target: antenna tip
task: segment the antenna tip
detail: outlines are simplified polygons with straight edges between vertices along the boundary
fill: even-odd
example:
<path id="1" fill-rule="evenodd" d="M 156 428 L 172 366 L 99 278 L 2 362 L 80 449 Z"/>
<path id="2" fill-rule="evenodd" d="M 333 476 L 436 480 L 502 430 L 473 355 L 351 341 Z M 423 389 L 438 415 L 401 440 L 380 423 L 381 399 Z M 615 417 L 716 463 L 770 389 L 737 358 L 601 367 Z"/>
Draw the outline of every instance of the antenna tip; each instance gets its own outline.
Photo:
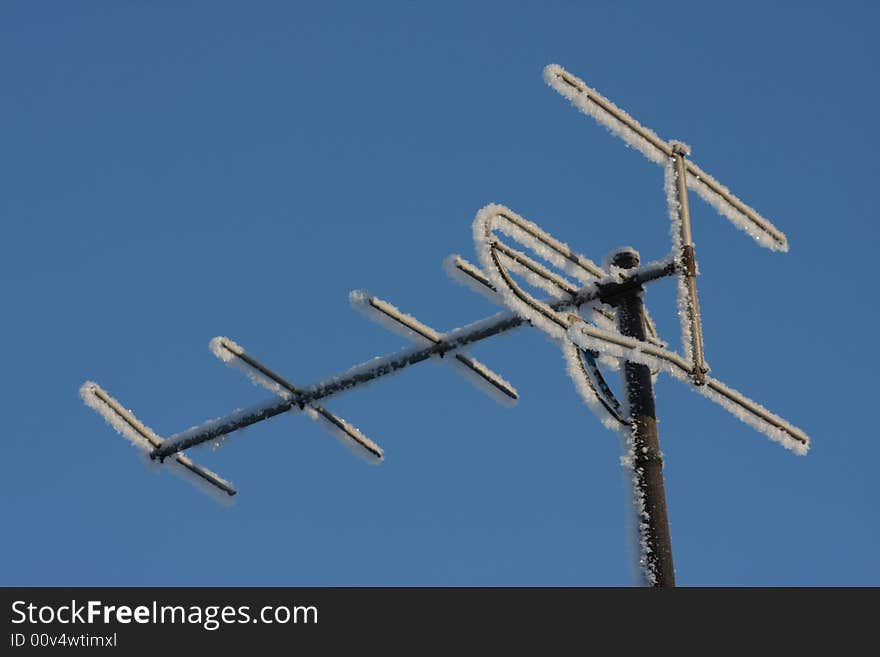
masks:
<path id="1" fill-rule="evenodd" d="M 368 304 L 371 297 L 370 293 L 368 291 L 360 289 L 349 291 L 349 301 L 352 307 L 357 310 L 361 310 Z"/>
<path id="2" fill-rule="evenodd" d="M 89 404 L 91 399 L 95 394 L 95 391 L 99 388 L 98 384 L 90 380 L 86 381 L 80 386 L 79 391 L 80 398 L 87 404 Z"/>
<path id="3" fill-rule="evenodd" d="M 551 81 L 554 77 L 558 76 L 563 67 L 555 63 L 550 63 L 543 68 L 542 73 L 543 76 L 546 81 Z"/>
<path id="4" fill-rule="evenodd" d="M 606 257 L 603 268 L 607 270 L 612 266 L 624 269 L 630 269 L 638 266 L 640 262 L 640 255 L 637 250 L 630 246 L 623 246 L 613 251 Z"/>
<path id="5" fill-rule="evenodd" d="M 224 362 L 229 362 L 236 356 L 241 356 L 244 352 L 242 347 L 230 339 L 224 336 L 216 336 L 209 341 L 209 348 L 215 356 Z"/>
<path id="6" fill-rule="evenodd" d="M 674 154 L 680 154 L 684 156 L 691 156 L 691 147 L 684 142 L 676 140 L 671 140 L 669 144 Z"/>

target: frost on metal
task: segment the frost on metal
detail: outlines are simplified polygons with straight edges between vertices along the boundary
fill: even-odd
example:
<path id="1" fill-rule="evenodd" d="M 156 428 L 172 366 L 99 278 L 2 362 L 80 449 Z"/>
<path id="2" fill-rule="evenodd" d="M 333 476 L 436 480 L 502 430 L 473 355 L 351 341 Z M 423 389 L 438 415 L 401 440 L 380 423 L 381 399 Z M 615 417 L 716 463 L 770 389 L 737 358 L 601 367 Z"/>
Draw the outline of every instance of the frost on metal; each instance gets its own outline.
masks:
<path id="1" fill-rule="evenodd" d="M 551 237 L 504 206 L 493 204 L 479 210 L 473 225 L 475 245 L 484 274 L 505 305 L 534 326 L 544 331 L 562 346 L 568 372 L 584 400 L 606 426 L 616 427 L 615 412 L 603 400 L 583 361 L 583 353 L 598 353 L 608 358 L 645 364 L 655 372 L 664 371 L 684 382 L 691 384 L 690 322 L 687 290 L 679 277 L 679 311 L 685 352 L 684 356 L 668 350 L 660 339 L 641 341 L 621 335 L 607 316 L 592 325 L 575 314 L 555 312 L 546 302 L 535 299 L 521 289 L 513 279 L 513 274 L 533 286 L 563 298 L 576 292 L 570 282 L 536 263 L 525 254 L 504 245 L 495 235 L 496 231 L 518 241 L 522 239 L 546 261 L 559 265 L 563 261 Z M 807 452 L 810 439 L 803 431 L 716 379 L 708 377 L 705 384 L 692 387 L 748 424 L 799 455 Z M 681 222 L 673 168 L 667 165 L 665 186 L 674 242 L 673 254 L 681 251 Z M 612 271 L 603 279 L 593 279 L 594 286 L 609 280 L 624 280 L 625 271 Z M 567 262 L 577 262 L 570 249 L 565 245 Z M 520 231 L 525 224 L 530 231 Z M 545 238 L 537 241 L 536 235 Z"/>
<path id="2" fill-rule="evenodd" d="M 585 284 L 592 282 L 604 275 L 602 269 L 589 259 L 574 251 L 565 243 L 558 240 L 537 225 L 504 206 L 490 203 L 484 210 L 490 210 L 494 216 L 491 228 L 506 235 L 554 266 Z"/>
<path id="3" fill-rule="evenodd" d="M 456 354 L 451 358 L 444 359 L 451 369 L 458 373 L 473 386 L 501 405 L 507 407 L 512 407 L 517 403 L 519 396 L 517 389 L 509 382 L 500 375 L 496 373 L 475 358 L 462 354 Z"/>
<path id="4" fill-rule="evenodd" d="M 503 303 L 526 321 L 541 330 L 562 348 L 567 371 L 583 400 L 606 427 L 613 428 L 626 421 L 619 412 L 619 404 L 608 388 L 595 362 L 595 357 L 572 348 L 566 332 L 572 321 L 584 321 L 575 312 L 578 308 L 572 307 L 570 312 L 558 312 L 544 300 L 537 300 L 515 282 L 513 275 L 535 288 L 545 291 L 557 302 L 569 301 L 573 306 L 582 305 L 581 311 L 589 317 L 601 316 L 603 326 L 610 320 L 609 312 L 594 304 L 586 305 L 576 303 L 577 294 L 587 289 L 595 291 L 597 283 L 607 280 L 605 272 L 588 259 L 574 252 L 566 245 L 503 205 L 491 204 L 480 210 L 475 217 L 473 228 L 475 247 L 485 275 Z M 544 260 L 583 282 L 580 289 L 569 280 L 544 266 L 524 253 L 508 246 L 495 237 L 496 230 L 524 246 Z"/>
<path id="5" fill-rule="evenodd" d="M 514 239 L 521 234 L 515 230 L 507 228 L 511 216 L 519 217 L 505 206 L 491 204 L 478 211 L 473 224 L 474 244 L 482 269 L 501 298 L 504 305 L 518 314 L 524 319 L 550 336 L 558 342 L 564 340 L 566 327 L 548 318 L 548 314 L 537 309 L 531 304 L 525 302 L 522 296 L 512 285 L 500 264 L 495 246 L 497 241 L 493 234 L 494 229 L 498 229 Z M 539 243 L 538 248 L 545 252 L 550 250 L 545 244 Z"/>
<path id="6" fill-rule="evenodd" d="M 805 432 L 729 386 L 712 377 L 706 377 L 706 385 L 692 385 L 689 362 L 680 355 L 658 346 L 584 324 L 571 326 L 569 337 L 583 349 L 601 350 L 615 355 L 619 358 L 658 369 L 689 385 L 691 389 L 720 405 L 742 421 L 797 454 L 804 455 L 809 451 L 810 440 Z"/>
<path id="7" fill-rule="evenodd" d="M 664 189 L 666 197 L 668 215 L 670 219 L 670 234 L 673 245 L 672 253 L 677 260 L 677 266 L 681 269 L 684 265 L 680 258 L 682 251 L 682 222 L 677 190 L 677 174 L 674 164 L 670 159 L 664 168 Z M 677 312 L 680 324 L 683 355 L 686 361 L 693 362 L 693 338 L 690 317 L 690 304 L 688 290 L 685 278 L 682 274 L 676 277 L 677 293 Z"/>
<path id="8" fill-rule="evenodd" d="M 635 554 L 639 580 L 639 584 L 647 586 L 653 586 L 658 582 L 657 563 L 651 556 L 651 550 L 649 538 L 650 524 L 651 519 L 648 510 L 645 491 L 642 485 L 644 474 L 643 469 L 636 465 L 634 442 L 630 426 L 620 430 L 622 441 L 624 445 L 624 453 L 620 460 L 625 475 L 628 479 L 631 507 L 629 515 L 629 522 L 633 525 L 630 530 L 634 546 L 632 550 Z"/>
<path id="9" fill-rule="evenodd" d="M 300 391 L 297 386 L 258 361 L 242 347 L 227 337 L 219 336 L 212 339 L 209 344 L 211 351 L 222 361 L 246 374 L 251 381 L 285 400 L 295 400 Z M 378 445 L 368 438 L 356 427 L 320 405 L 312 404 L 304 407 L 306 414 L 335 438 L 364 460 L 371 463 L 380 463 L 384 457 L 384 452 Z M 193 429 L 203 430 L 205 425 Z"/>
<path id="10" fill-rule="evenodd" d="M 321 406 L 316 405 L 305 408 L 305 413 L 338 441 L 344 447 L 356 456 L 369 464 L 376 465 L 384 461 L 384 452 L 378 445 L 364 435 L 358 428 Z"/>
<path id="11" fill-rule="evenodd" d="M 146 464 L 152 469 L 156 469 L 157 464 L 149 458 L 149 454 L 164 441 L 151 429 L 139 421 L 136 416 L 94 382 L 88 380 L 80 388 L 79 393 L 85 404 L 97 412 L 112 427 L 140 451 Z M 229 503 L 237 491 L 232 484 L 212 471 L 196 464 L 181 452 L 160 466 L 183 479 L 222 503 Z"/>
<path id="12" fill-rule="evenodd" d="M 447 257 L 443 262 L 444 269 L 452 280 L 485 297 L 494 303 L 498 303 L 500 298 L 497 292 L 480 268 L 458 255 L 454 254 Z"/>
<path id="13" fill-rule="evenodd" d="M 550 64 L 544 68 L 544 79 L 549 86 L 572 102 L 575 107 L 605 127 L 613 134 L 621 139 L 629 146 L 637 150 L 650 160 L 661 164 L 669 154 L 668 147 L 662 139 L 650 129 L 642 125 L 627 113 L 582 80 L 556 64 Z"/>
<path id="14" fill-rule="evenodd" d="M 367 317 L 393 332 L 421 346 L 441 344 L 447 336 L 438 332 L 390 303 L 362 290 L 354 290 L 349 295 L 352 306 Z M 476 359 L 461 350 L 453 350 L 441 353 L 434 359 L 448 365 L 473 385 L 503 405 L 508 406 L 515 404 L 518 399 L 518 393 L 515 387 L 501 376 Z"/>
<path id="15" fill-rule="evenodd" d="M 576 76 L 555 63 L 544 68 L 544 78 L 548 85 L 570 101 L 575 107 L 605 127 L 613 134 L 656 164 L 665 165 L 677 146 L 690 155 L 690 147 L 677 141 L 666 142 L 651 129 L 641 124 L 626 112 Z M 686 160 L 687 185 L 718 212 L 751 237 L 760 245 L 768 249 L 785 252 L 789 249 L 785 234 L 753 208 L 746 204 L 721 183 L 690 160 Z"/>
<path id="16" fill-rule="evenodd" d="M 79 394 L 85 404 L 97 412 L 115 430 L 137 448 L 147 452 L 151 450 L 153 442 L 160 440 L 150 428 L 137 421 L 131 413 L 117 402 L 113 404 L 116 400 L 106 394 L 99 385 L 91 381 L 87 381 L 80 387 Z"/>
<path id="17" fill-rule="evenodd" d="M 209 348 L 216 357 L 226 364 L 237 369 L 247 376 L 255 385 L 259 386 L 280 397 L 289 398 L 293 393 L 278 381 L 274 379 L 265 372 L 258 369 L 247 363 L 242 357 L 246 353 L 242 347 L 228 337 L 218 336 L 209 341 Z"/>
<path id="18" fill-rule="evenodd" d="M 629 270 L 609 264 L 602 267 L 503 205 L 492 204 L 478 211 L 473 223 L 473 236 L 479 262 L 475 265 L 456 255 L 447 259 L 444 266 L 452 278 L 507 308 L 497 315 L 442 333 L 388 302 L 360 290 L 350 295 L 354 307 L 412 343 L 410 347 L 376 358 L 302 389 L 261 363 L 235 341 L 220 336 L 210 342 L 211 351 L 227 365 L 240 369 L 256 384 L 272 393 L 272 399 L 201 424 L 163 440 L 93 382 L 81 387 L 82 398 L 130 442 L 153 468 L 165 468 L 228 498 L 236 490 L 216 474 L 192 462 L 182 451 L 203 444 L 219 445 L 233 433 L 276 416 L 302 411 L 363 458 L 376 462 L 383 458 L 383 451 L 354 426 L 320 405 L 325 400 L 427 360 L 450 365 L 504 404 L 517 400 L 517 392 L 510 383 L 463 350 L 480 341 L 530 324 L 561 345 L 567 371 L 581 397 L 606 428 L 616 431 L 624 445 L 622 463 L 633 492 L 631 512 L 641 582 L 654 586 L 675 582 L 665 571 L 671 568 L 671 548 L 655 528 L 665 524 L 665 509 L 652 498 L 653 485 L 662 485 L 662 458 L 653 425 L 641 424 L 637 410 L 631 415 L 627 404 L 640 405 L 651 390 L 630 384 L 636 379 L 647 386 L 651 380 L 643 368 L 622 367 L 626 362 L 646 365 L 654 376 L 665 371 L 795 453 L 806 454 L 811 440 L 804 432 L 717 379 L 700 375 L 704 371 L 695 280 L 696 265 L 688 219 L 687 189 L 691 189 L 724 216 L 767 248 L 784 251 L 789 247 L 784 234 L 691 160 L 689 145 L 664 140 L 596 90 L 555 64 L 544 69 L 546 83 L 650 161 L 665 167 L 664 184 L 673 244 L 670 256 Z M 637 297 L 644 284 L 678 273 L 683 356 L 668 349 Z M 625 400 L 617 401 L 598 364 L 625 375 Z M 624 301 L 640 308 L 645 340 L 626 337 L 621 332 L 642 335 L 634 317 L 617 314 Z M 647 426 L 651 435 L 642 435 L 637 428 Z"/>
<path id="19" fill-rule="evenodd" d="M 437 343 L 441 338 L 441 334 L 421 322 L 411 315 L 405 313 L 392 304 L 372 295 L 365 290 L 353 290 L 348 296 L 353 307 L 371 320 L 379 324 L 390 331 L 415 343 L 423 345 Z"/>
<path id="20" fill-rule="evenodd" d="M 787 252 L 789 248 L 787 237 L 758 212 L 745 204 L 727 188 L 692 162 L 688 161 L 687 186 L 723 216 L 729 220 L 738 228 L 754 239 L 759 245 L 774 251 Z"/>
<path id="21" fill-rule="evenodd" d="M 564 341 L 561 346 L 567 372 L 574 385 L 581 399 L 607 429 L 614 431 L 620 427 L 620 420 L 609 411 L 607 407 L 600 402 L 595 391 L 596 382 L 590 382 L 591 373 L 584 361 L 584 353 L 577 345 L 570 341 Z"/>

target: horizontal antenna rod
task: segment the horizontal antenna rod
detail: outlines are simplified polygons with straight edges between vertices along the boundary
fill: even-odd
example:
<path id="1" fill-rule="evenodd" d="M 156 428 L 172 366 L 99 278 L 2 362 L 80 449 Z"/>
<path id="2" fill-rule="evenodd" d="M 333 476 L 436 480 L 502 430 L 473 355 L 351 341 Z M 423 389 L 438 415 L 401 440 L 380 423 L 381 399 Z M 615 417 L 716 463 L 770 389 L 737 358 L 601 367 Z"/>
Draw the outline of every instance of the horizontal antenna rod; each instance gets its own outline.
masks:
<path id="1" fill-rule="evenodd" d="M 284 398 L 300 393 L 300 389 L 288 380 L 264 365 L 248 353 L 238 344 L 228 338 L 220 336 L 213 339 L 210 344 L 212 352 L 227 364 L 234 363 L 248 375 L 256 384 L 266 388 Z M 317 420 L 323 419 L 325 428 L 329 429 L 332 434 L 348 446 L 355 449 L 360 455 L 378 462 L 384 458 L 383 450 L 354 426 L 322 406 L 315 404 L 309 406 L 314 413 L 311 418 Z"/>
<path id="2" fill-rule="evenodd" d="M 416 344 L 437 344 L 443 340 L 444 336 L 414 317 L 403 312 L 392 304 L 362 290 L 351 291 L 349 297 L 353 307 L 370 319 L 403 336 L 415 340 Z M 514 387 L 502 377 L 474 358 L 459 350 L 454 355 L 454 363 L 458 364 L 459 370 L 485 390 L 488 384 L 491 396 L 501 403 L 508 405 L 518 400 L 518 393 Z"/>
<path id="3" fill-rule="evenodd" d="M 183 435 L 169 438 L 151 453 L 151 458 L 163 459 L 172 454 L 284 413 L 295 407 L 299 408 L 356 386 L 379 378 L 438 355 L 442 357 L 446 353 L 523 325 L 527 321 L 512 313 L 504 313 L 478 321 L 449 333 L 439 342 L 424 348 L 406 350 L 393 357 L 380 359 L 377 364 L 366 363 L 347 372 L 305 389 L 285 400 L 279 400 L 210 422 L 203 427 L 188 431 Z M 650 264 L 634 272 L 632 276 L 620 282 L 610 281 L 589 286 L 578 292 L 573 299 L 558 300 L 548 304 L 555 311 L 579 306 L 594 300 L 606 301 L 647 283 L 676 273 L 676 263 L 672 260 Z"/>
<path id="4" fill-rule="evenodd" d="M 95 410 L 124 437 L 140 449 L 148 453 L 162 445 L 164 441 L 145 425 L 126 408 L 94 382 L 86 382 L 79 391 L 86 404 Z M 237 492 L 231 483 L 221 477 L 216 473 L 195 463 L 182 453 L 177 453 L 173 460 L 188 472 L 230 496 L 234 496 Z M 195 479 L 190 483 L 199 483 Z"/>
<path id="5" fill-rule="evenodd" d="M 811 441 L 805 432 L 719 380 L 706 376 L 703 385 L 691 385 L 693 389 L 717 403 L 746 423 L 799 454 L 806 454 Z M 657 364 L 676 379 L 693 383 L 691 375 L 691 364 L 677 353 L 625 335 L 602 330 L 582 322 L 572 325 L 568 333 L 578 345 L 585 349 L 599 349 L 630 361 L 652 366 Z"/>
<path id="6" fill-rule="evenodd" d="M 655 163 L 661 164 L 675 156 L 673 143 L 665 141 L 652 130 L 641 124 L 625 111 L 579 78 L 557 65 L 550 65 L 545 68 L 544 75 L 548 84 L 614 133 Z M 788 251 L 788 246 L 785 234 L 755 210 L 737 197 L 726 187 L 690 160 L 686 160 L 685 165 L 688 175 L 686 184 L 712 205 L 724 216 L 738 224 L 740 218 L 745 220 L 748 233 L 764 246 L 775 250 Z"/>

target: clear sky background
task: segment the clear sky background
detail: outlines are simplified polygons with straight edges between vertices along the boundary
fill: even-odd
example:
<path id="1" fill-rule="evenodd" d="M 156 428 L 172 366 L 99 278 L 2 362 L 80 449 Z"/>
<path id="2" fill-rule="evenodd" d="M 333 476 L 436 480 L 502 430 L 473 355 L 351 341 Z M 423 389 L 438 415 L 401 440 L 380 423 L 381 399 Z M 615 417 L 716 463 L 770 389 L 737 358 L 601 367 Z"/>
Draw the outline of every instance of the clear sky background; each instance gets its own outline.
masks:
<path id="1" fill-rule="evenodd" d="M 478 345 L 472 352 L 519 387 L 521 401 L 513 410 L 501 407 L 447 369 L 428 362 L 327 403 L 386 449 L 386 463 L 370 468 L 303 416 L 282 416 L 235 435 L 222 451 L 193 450 L 190 456 L 233 481 L 240 490 L 235 506 L 224 508 L 177 478 L 145 470 L 133 449 L 77 397 L 82 381 L 93 378 L 163 436 L 268 397 L 208 352 L 209 338 L 227 334 L 297 383 L 308 384 L 405 343 L 350 309 L 347 291 L 365 287 L 442 331 L 496 312 L 491 303 L 445 278 L 440 261 L 453 251 L 475 261 L 470 225 L 477 210 L 491 201 L 507 205 L 597 261 L 620 244 L 632 244 L 651 260 L 670 249 L 661 169 L 611 136 L 542 83 L 541 68 L 554 61 L 574 72 L 663 136 L 691 143 L 694 160 L 788 233 L 790 254 L 764 251 L 696 197 L 691 197 L 707 355 L 714 374 L 803 428 L 814 438 L 810 455 L 798 458 L 677 382 L 662 377 L 657 395 L 677 577 L 681 585 L 878 585 L 876 377 L 877 277 L 877 9 L 875 3 L 540 2 L 444 3 L 7 2 L 0 5 L 0 198 L 4 432 L 0 462 L 0 585 L 629 585 L 626 494 L 617 441 L 578 399 L 557 347 L 531 328 Z M 651 286 L 646 298 L 664 337 L 678 343 L 673 282 Z"/>

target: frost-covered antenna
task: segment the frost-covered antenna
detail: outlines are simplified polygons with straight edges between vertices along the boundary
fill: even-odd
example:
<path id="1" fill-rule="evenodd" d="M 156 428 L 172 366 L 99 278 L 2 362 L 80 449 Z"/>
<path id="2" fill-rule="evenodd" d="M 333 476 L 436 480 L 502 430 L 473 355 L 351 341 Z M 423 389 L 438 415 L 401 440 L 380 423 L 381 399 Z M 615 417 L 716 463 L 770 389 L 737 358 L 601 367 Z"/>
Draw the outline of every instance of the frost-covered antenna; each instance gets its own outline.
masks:
<path id="1" fill-rule="evenodd" d="M 548 85 L 567 98 L 577 107 L 653 162 L 663 165 L 665 169 L 668 209 L 673 225 L 674 246 L 679 260 L 679 300 L 681 312 L 683 350 L 691 365 L 691 376 L 697 384 L 703 384 L 707 370 L 703 351 L 703 340 L 696 283 L 697 265 L 692 237 L 687 188 L 690 188 L 736 226 L 754 238 L 762 246 L 773 250 L 788 251 L 787 237 L 770 222 L 738 198 L 727 188 L 687 158 L 690 154 L 690 147 L 679 141 L 664 141 L 652 130 L 642 125 L 627 113 L 582 80 L 556 64 L 550 64 L 544 70 L 544 78 Z"/>
<path id="2" fill-rule="evenodd" d="M 632 476 L 640 548 L 639 561 L 645 583 L 656 586 L 675 585 L 653 391 L 653 378 L 664 371 L 799 455 L 807 452 L 810 440 L 804 432 L 710 375 L 704 361 L 695 281 L 696 271 L 687 201 L 687 186 L 693 189 L 763 245 L 786 251 L 785 236 L 686 158 L 687 148 L 676 142 L 666 143 L 575 77 L 554 65 L 544 70 L 548 83 L 653 160 L 666 165 L 667 200 L 676 235 L 671 255 L 643 265 L 637 252 L 629 247 L 616 251 L 600 266 L 508 208 L 493 204 L 478 211 L 472 227 L 479 266 L 455 254 L 444 262 L 449 275 L 506 308 L 503 312 L 444 333 L 437 331 L 383 299 L 363 291 L 351 292 L 350 301 L 357 310 L 411 341 L 411 347 L 369 361 L 306 387 L 300 387 L 264 364 L 230 338 L 215 337 L 209 348 L 222 362 L 242 370 L 253 382 L 274 394 L 270 400 L 205 423 L 163 439 L 95 383 L 87 381 L 80 389 L 83 400 L 148 457 L 148 463 L 165 467 L 227 497 L 237 494 L 235 488 L 220 476 L 190 461 L 183 450 L 207 444 L 218 445 L 233 432 L 284 413 L 302 411 L 367 461 L 378 463 L 385 457 L 382 449 L 355 427 L 322 406 L 325 399 L 430 359 L 450 366 L 506 406 L 516 402 L 519 394 L 509 382 L 464 351 L 469 345 L 528 324 L 544 332 L 561 346 L 568 372 L 582 398 L 608 428 L 619 433 L 626 448 L 624 462 Z M 669 276 L 678 276 L 682 319 L 683 355 L 669 350 L 643 305 L 643 286 Z M 622 371 L 623 400 L 618 399 L 605 376 L 607 369 Z M 512 247 L 499 234 L 516 244 Z"/>
<path id="3" fill-rule="evenodd" d="M 631 470 L 640 545 L 640 563 L 645 582 L 658 586 L 674 586 L 674 574 L 651 373 L 667 372 L 795 453 L 806 453 L 810 440 L 804 432 L 704 371 L 699 383 L 693 375 L 692 362 L 667 348 L 657 335 L 641 301 L 645 284 L 680 273 L 687 265 L 674 252 L 664 259 L 640 267 L 640 254 L 628 246 L 609 256 L 604 270 L 508 208 L 494 204 L 481 209 L 474 222 L 474 240 L 482 269 L 476 268 L 458 259 L 453 261 L 457 274 L 492 291 L 501 303 L 557 342 L 562 348 L 570 374 L 584 400 L 608 428 L 620 432 L 625 446 L 624 464 Z M 623 372 L 624 402 L 614 397 L 597 365 L 601 361 Z M 559 308 L 536 296 L 531 290 L 547 293 L 568 305 Z M 500 236 L 513 240 L 533 255 L 509 246 Z"/>

